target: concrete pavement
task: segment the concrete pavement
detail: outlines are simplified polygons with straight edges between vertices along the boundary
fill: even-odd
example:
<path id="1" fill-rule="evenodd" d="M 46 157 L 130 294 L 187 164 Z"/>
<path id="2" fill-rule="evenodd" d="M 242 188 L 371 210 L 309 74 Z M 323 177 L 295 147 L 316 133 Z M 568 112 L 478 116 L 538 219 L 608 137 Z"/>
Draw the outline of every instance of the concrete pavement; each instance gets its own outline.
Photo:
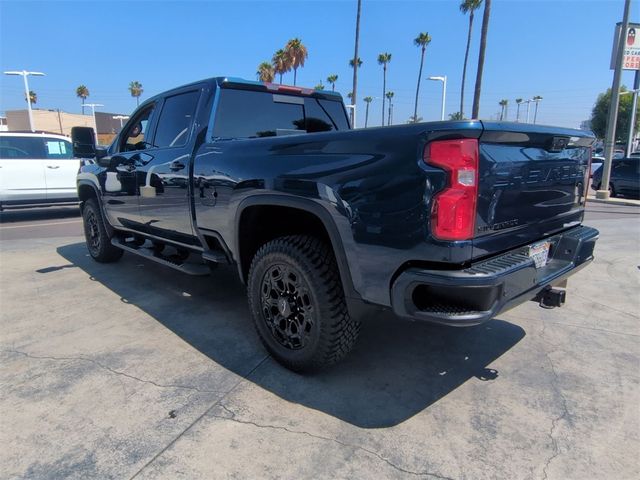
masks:
<path id="1" fill-rule="evenodd" d="M 340 366 L 313 376 L 300 376 L 285 370 L 266 356 L 250 324 L 244 292 L 231 269 L 220 269 L 213 277 L 189 277 L 126 254 L 118 264 L 102 265 L 91 261 L 78 234 L 49 237 L 49 226 L 35 227 L 30 237 L 8 239 L 1 230 L 0 272 L 0 405 L 4 413 L 0 421 L 0 467 L 3 478 L 361 478 L 554 479 L 637 478 L 640 473 L 640 381 L 639 312 L 640 219 L 636 208 L 596 205 L 585 222 L 602 230 L 595 263 L 569 280 L 567 306 L 546 311 L 529 302 L 480 327 L 454 329 L 401 321 L 385 313 L 368 320 L 356 350 Z"/>

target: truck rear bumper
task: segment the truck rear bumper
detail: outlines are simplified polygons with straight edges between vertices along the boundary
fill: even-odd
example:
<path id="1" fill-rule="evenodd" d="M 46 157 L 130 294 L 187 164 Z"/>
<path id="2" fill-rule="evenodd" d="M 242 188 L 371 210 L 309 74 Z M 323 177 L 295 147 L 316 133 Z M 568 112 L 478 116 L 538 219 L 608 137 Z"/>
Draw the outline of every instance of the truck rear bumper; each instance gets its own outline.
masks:
<path id="1" fill-rule="evenodd" d="M 462 270 L 430 270 L 411 268 L 402 272 L 392 284 L 391 293 L 393 310 L 398 316 L 455 326 L 467 326 L 479 324 L 489 320 L 499 313 L 535 297 L 548 286 L 558 284 L 593 260 L 593 252 L 599 232 L 591 227 L 579 226 L 543 240 L 551 244 L 547 265 L 536 269 L 534 261 L 529 255 L 529 245 L 476 263 Z"/>

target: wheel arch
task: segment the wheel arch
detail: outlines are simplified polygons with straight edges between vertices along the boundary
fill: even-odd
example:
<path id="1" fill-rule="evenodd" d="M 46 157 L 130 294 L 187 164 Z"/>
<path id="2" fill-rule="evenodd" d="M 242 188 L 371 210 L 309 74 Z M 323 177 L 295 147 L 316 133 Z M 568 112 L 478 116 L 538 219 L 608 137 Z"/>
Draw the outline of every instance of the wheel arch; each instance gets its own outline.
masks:
<path id="1" fill-rule="evenodd" d="M 240 203 L 236 212 L 234 247 L 237 258 L 238 272 L 243 283 L 246 283 L 248 271 L 253 257 L 261 245 L 279 236 L 304 233 L 318 234 L 326 240 L 334 253 L 346 297 L 360 299 L 360 295 L 355 290 L 343 243 L 337 227 L 329 212 L 321 205 L 311 200 L 302 198 L 295 198 L 285 195 L 271 195 L 267 194 L 251 196 L 245 199 Z M 281 231 L 270 229 L 252 227 L 249 222 L 257 216 L 266 213 L 271 220 L 272 215 L 285 214 L 293 215 L 287 229 Z M 260 232 L 255 236 L 248 235 L 248 232 Z M 304 230 L 311 226 L 311 232 Z"/>

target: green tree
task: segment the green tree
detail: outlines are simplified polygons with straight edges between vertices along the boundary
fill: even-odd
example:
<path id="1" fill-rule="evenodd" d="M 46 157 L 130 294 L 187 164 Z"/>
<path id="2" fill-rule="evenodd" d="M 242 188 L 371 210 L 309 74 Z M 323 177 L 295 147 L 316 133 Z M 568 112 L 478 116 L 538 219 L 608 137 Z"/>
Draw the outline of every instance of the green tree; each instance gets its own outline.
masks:
<path id="1" fill-rule="evenodd" d="M 287 53 L 287 55 L 290 60 L 290 65 L 294 72 L 294 86 L 296 85 L 297 77 L 297 68 L 304 67 L 305 61 L 308 57 L 308 51 L 306 47 L 299 38 L 295 38 L 288 41 L 284 49 Z"/>
<path id="2" fill-rule="evenodd" d="M 284 49 L 280 49 L 275 52 L 272 58 L 272 63 L 274 68 L 275 74 L 279 75 L 279 83 L 282 84 L 282 79 L 283 75 L 291 70 L 291 62 L 286 51 Z"/>
<path id="3" fill-rule="evenodd" d="M 459 111 L 460 112 L 457 112 L 449 114 L 449 120 L 463 120 L 463 113 Z"/>
<path id="4" fill-rule="evenodd" d="M 88 98 L 90 94 L 88 89 L 85 85 L 81 85 L 76 88 L 76 97 L 81 98 L 82 104 L 82 113 L 84 116 L 84 105 L 86 98 Z"/>
<path id="5" fill-rule="evenodd" d="M 394 92 L 393 91 L 390 91 L 386 92 L 385 96 L 388 100 L 389 103 L 388 108 L 388 119 L 387 124 L 391 126 L 392 118 L 392 100 L 394 96 Z"/>
<path id="6" fill-rule="evenodd" d="M 335 83 L 336 83 L 338 79 L 338 75 L 336 74 L 332 74 L 327 77 L 327 82 L 331 84 L 332 86 L 332 91 L 335 91 Z"/>
<path id="7" fill-rule="evenodd" d="M 407 122 L 409 124 L 422 122 L 423 121 L 423 117 L 416 117 L 412 115 L 413 116 L 410 116 Z"/>
<path id="8" fill-rule="evenodd" d="M 261 63 L 258 67 L 256 74 L 258 79 L 263 82 L 267 82 L 270 83 L 274 81 L 275 75 L 275 70 L 273 65 L 270 62 L 266 61 Z"/>
<path id="9" fill-rule="evenodd" d="M 422 75 L 424 60 L 426 49 L 429 44 L 432 40 L 430 35 L 426 32 L 419 34 L 414 40 L 414 45 L 420 47 L 421 47 L 421 57 L 418 77 L 417 82 L 416 95 L 415 100 L 414 113 L 413 117 L 417 119 L 417 112 L 419 97 L 419 91 Z"/>
<path id="10" fill-rule="evenodd" d="M 366 103 L 365 118 L 365 126 L 363 127 L 367 128 L 368 124 L 369 107 L 371 102 L 373 101 L 373 97 L 369 96 L 365 97 L 364 97 L 363 101 Z"/>
<path id="11" fill-rule="evenodd" d="M 378 63 L 383 66 L 383 84 L 382 107 L 382 126 L 384 126 L 385 109 L 386 87 L 386 76 L 388 63 L 391 62 L 392 54 L 388 53 L 382 53 L 378 55 Z"/>
<path id="12" fill-rule="evenodd" d="M 610 88 L 605 92 L 600 94 L 597 99 L 593 108 L 591 118 L 591 127 L 596 136 L 601 139 L 605 139 L 608 114 L 611 102 L 611 90 Z M 615 142 L 627 142 L 630 124 L 630 117 L 632 106 L 632 94 L 620 95 L 615 135 Z M 640 128 L 640 108 L 636 108 L 636 114 L 635 129 Z M 622 92 L 628 91 L 623 85 L 620 90 Z"/>
<path id="13" fill-rule="evenodd" d="M 485 0 L 482 25 L 481 30 L 481 36 L 478 61 L 478 67 L 476 75 L 476 79 L 474 93 L 474 97 L 472 111 L 472 117 L 477 119 L 479 115 L 479 111 L 483 73 L 486 50 L 488 30 L 490 16 L 491 0 Z"/>
<path id="14" fill-rule="evenodd" d="M 464 118 L 464 96 L 468 59 L 472 35 L 474 17 L 474 13 L 480 6 L 483 0 L 463 0 L 459 6 L 460 10 L 463 14 L 469 14 L 469 23 L 467 40 L 464 59 L 462 77 L 462 81 L 460 101 L 460 111 L 462 118 Z"/>
<path id="15" fill-rule="evenodd" d="M 144 90 L 142 84 L 138 81 L 131 81 L 128 88 L 132 97 L 136 98 L 137 106 L 139 106 L 139 98 L 142 94 Z"/>
<path id="16" fill-rule="evenodd" d="M 505 120 L 506 118 L 507 109 L 508 105 L 508 101 L 507 99 L 503 99 L 499 101 L 499 105 L 501 106 L 500 121 Z"/>
<path id="17" fill-rule="evenodd" d="M 33 105 L 37 103 L 37 93 L 31 90 L 30 89 L 29 94 L 28 100 L 26 94 L 25 97 L 25 101 L 29 101 L 30 99 L 30 103 Z"/>
<path id="18" fill-rule="evenodd" d="M 523 101 L 523 99 L 521 98 L 516 98 L 515 101 L 517 105 L 517 111 L 516 118 L 516 122 L 519 122 L 519 118 L 520 106 Z"/>
<path id="19" fill-rule="evenodd" d="M 325 88 L 325 87 L 321 80 L 314 88 L 316 90 L 324 90 Z"/>

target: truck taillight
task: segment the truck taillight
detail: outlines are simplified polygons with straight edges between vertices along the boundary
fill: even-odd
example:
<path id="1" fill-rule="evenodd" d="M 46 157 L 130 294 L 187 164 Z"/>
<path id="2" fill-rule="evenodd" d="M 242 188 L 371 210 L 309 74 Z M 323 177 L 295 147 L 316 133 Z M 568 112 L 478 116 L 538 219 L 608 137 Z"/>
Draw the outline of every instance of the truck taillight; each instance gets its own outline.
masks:
<path id="1" fill-rule="evenodd" d="M 478 171 L 479 159 L 477 139 L 460 139 L 458 140 L 449 140 L 433 141 L 426 146 L 424 152 L 424 160 L 427 164 L 444 169 L 447 173 L 447 187 L 434 196 L 432 204 L 431 221 L 431 230 L 434 237 L 443 240 L 467 240 L 472 238 L 474 234 L 478 188 Z"/>

